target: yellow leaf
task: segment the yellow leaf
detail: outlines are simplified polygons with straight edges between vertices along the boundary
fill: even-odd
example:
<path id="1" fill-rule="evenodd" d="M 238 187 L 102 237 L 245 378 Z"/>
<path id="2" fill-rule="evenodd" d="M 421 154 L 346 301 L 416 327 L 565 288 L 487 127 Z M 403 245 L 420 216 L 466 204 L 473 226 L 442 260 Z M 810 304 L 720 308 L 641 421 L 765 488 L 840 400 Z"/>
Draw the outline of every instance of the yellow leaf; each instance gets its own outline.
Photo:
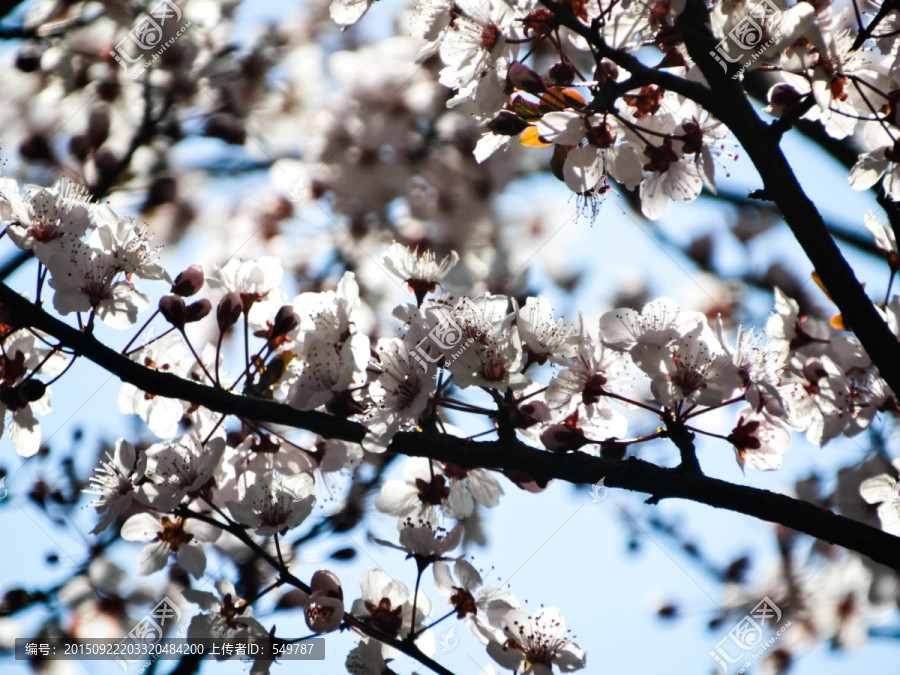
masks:
<path id="1" fill-rule="evenodd" d="M 814 270 L 811 275 L 812 278 L 817 285 L 828 298 L 833 301 L 830 295 L 824 285 L 817 271 Z"/>
<path id="2" fill-rule="evenodd" d="M 542 140 L 539 135 L 536 127 L 530 125 L 520 136 L 520 142 L 523 146 L 530 147 L 545 147 L 553 144 Z"/>

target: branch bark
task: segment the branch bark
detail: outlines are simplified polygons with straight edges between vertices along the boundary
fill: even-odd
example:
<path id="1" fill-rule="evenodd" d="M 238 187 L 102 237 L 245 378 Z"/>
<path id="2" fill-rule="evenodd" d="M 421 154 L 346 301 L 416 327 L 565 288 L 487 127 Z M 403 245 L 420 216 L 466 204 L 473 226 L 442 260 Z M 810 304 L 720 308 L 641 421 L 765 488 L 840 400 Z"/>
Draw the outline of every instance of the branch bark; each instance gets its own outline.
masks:
<path id="1" fill-rule="evenodd" d="M 388 448 L 389 452 L 453 463 L 465 469 L 513 470 L 527 473 L 543 486 L 552 479 L 587 485 L 605 478 L 605 485 L 648 494 L 653 502 L 668 498 L 679 498 L 730 510 L 784 526 L 857 552 L 893 569 L 900 570 L 900 538 L 800 500 L 768 491 L 734 484 L 677 468 L 665 468 L 640 460 L 610 461 L 582 453 L 558 454 L 532 448 L 514 438 L 497 441 L 478 442 L 444 434 L 403 432 L 396 435 Z M 365 427 L 359 423 L 317 412 L 298 411 L 286 404 L 242 396 L 189 381 L 144 367 L 102 344 L 92 335 L 80 332 L 48 314 L 4 284 L 0 284 L 0 304 L 3 310 L 21 325 L 39 329 L 111 373 L 151 394 L 186 400 L 221 413 L 313 431 L 325 437 L 360 442 L 365 434 Z"/>
<path id="2" fill-rule="evenodd" d="M 567 8 L 553 0 L 541 0 L 542 4 L 554 12 L 560 22 L 588 40 L 597 56 L 610 59 L 630 72 L 634 77 L 680 94 L 698 103 L 728 127 L 748 154 L 763 181 L 764 193 L 779 209 L 784 219 L 818 273 L 827 291 L 841 312 L 845 325 L 854 332 L 884 379 L 894 392 L 900 392 L 900 344 L 880 315 L 830 235 L 821 215 L 800 185 L 780 147 L 778 134 L 773 134 L 770 127 L 759 118 L 749 101 L 740 82 L 723 73 L 708 54 L 717 43 L 708 26 L 708 11 L 704 0 L 689 0 L 678 21 L 688 53 L 703 73 L 710 86 L 687 80 L 646 66 L 629 54 L 607 46 L 597 28 L 584 25 Z"/>
<path id="3" fill-rule="evenodd" d="M 744 93 L 741 84 L 722 72 L 708 55 L 717 42 L 708 27 L 708 12 L 704 0 L 689 0 L 679 20 L 687 50 L 710 84 L 722 93 L 706 108 L 731 130 L 754 164 L 763 182 L 765 195 L 779 208 L 785 221 L 818 273 L 831 298 L 840 309 L 845 325 L 854 332 L 884 379 L 895 393 L 900 391 L 900 344 L 875 307 L 829 233 L 822 217 L 799 183 L 778 142 L 778 138 L 759 117 Z"/>

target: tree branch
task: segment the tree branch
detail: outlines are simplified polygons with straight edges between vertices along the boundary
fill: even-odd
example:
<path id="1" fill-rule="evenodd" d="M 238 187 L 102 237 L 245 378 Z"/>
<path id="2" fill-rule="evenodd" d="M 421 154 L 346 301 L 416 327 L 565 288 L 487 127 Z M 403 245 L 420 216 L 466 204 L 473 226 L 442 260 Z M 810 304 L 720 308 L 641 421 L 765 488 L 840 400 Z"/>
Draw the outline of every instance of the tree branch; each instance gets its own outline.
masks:
<path id="1" fill-rule="evenodd" d="M 428 457 L 469 469 L 476 468 L 513 469 L 527 473 L 543 484 L 553 478 L 576 484 L 590 485 L 605 477 L 604 485 L 650 494 L 655 502 L 668 498 L 680 498 L 745 514 L 795 530 L 860 553 L 895 570 L 900 570 L 900 538 L 798 499 L 764 490 L 735 484 L 676 468 L 665 468 L 634 458 L 622 461 L 607 460 L 580 452 L 559 454 L 536 450 L 516 440 L 508 443 L 471 441 L 433 434 L 402 433 L 397 435 L 389 450 L 412 456 Z"/>
<path id="2" fill-rule="evenodd" d="M 179 516 L 198 520 L 230 533 L 237 538 L 278 572 L 280 581 L 287 583 L 309 594 L 312 590 L 308 585 L 290 572 L 286 566 L 253 540 L 244 528 L 234 523 L 224 523 L 205 514 L 190 510 L 187 506 L 181 506 L 178 511 Z M 401 640 L 390 636 L 360 620 L 348 612 L 344 612 L 344 622 L 359 631 L 406 654 L 440 675 L 455 675 L 451 671 L 429 657 L 413 642 Z"/>
<path id="3" fill-rule="evenodd" d="M 879 314 L 829 233 L 820 213 L 802 189 L 769 126 L 761 120 L 747 99 L 740 84 L 723 73 L 707 54 L 717 43 L 707 26 L 708 12 L 704 0 L 689 0 L 680 18 L 682 32 L 688 52 L 713 87 L 722 92 L 707 108 L 730 129 L 750 157 L 762 180 L 767 197 L 773 201 L 819 275 L 830 296 L 840 310 L 845 323 L 856 335 L 882 376 L 894 392 L 900 391 L 900 343 Z"/>
<path id="4" fill-rule="evenodd" d="M 605 485 L 651 494 L 655 502 L 667 498 L 680 498 L 730 510 L 782 525 L 857 552 L 893 569 L 900 570 L 900 538 L 797 499 L 763 490 L 733 484 L 678 468 L 665 468 L 640 460 L 610 461 L 582 453 L 558 454 L 532 448 L 513 438 L 500 441 L 478 442 L 444 434 L 404 432 L 396 434 L 387 451 L 409 456 L 428 457 L 469 469 L 512 470 L 527 473 L 543 486 L 553 478 L 576 484 L 593 484 L 605 477 Z M 299 411 L 286 404 L 242 396 L 189 381 L 144 367 L 100 343 L 92 335 L 80 332 L 52 317 L 4 284 L 0 284 L 0 303 L 5 311 L 22 324 L 42 330 L 111 373 L 151 394 L 190 401 L 218 412 L 310 430 L 325 437 L 359 442 L 365 434 L 365 427 L 359 423 L 317 412 Z"/>
<path id="5" fill-rule="evenodd" d="M 366 431 L 362 425 L 320 412 L 299 410 L 285 404 L 233 394 L 225 390 L 211 387 L 167 373 L 147 368 L 99 342 L 93 335 L 82 332 L 49 315 L 5 284 L 0 284 L 0 305 L 22 324 L 46 332 L 74 351 L 76 355 L 84 356 L 120 379 L 154 395 L 189 401 L 220 413 L 231 414 L 259 421 L 305 429 L 329 438 L 355 442 L 361 441 Z"/>
<path id="6" fill-rule="evenodd" d="M 564 5 L 553 0 L 540 0 L 543 5 L 553 12 L 559 23 L 585 38 L 594 49 L 596 54 L 602 58 L 607 58 L 632 74 L 633 89 L 637 89 L 646 84 L 656 84 L 663 88 L 680 94 L 710 109 L 716 98 L 708 86 L 697 82 L 693 82 L 666 72 L 647 67 L 635 57 L 624 51 L 611 48 L 605 42 L 597 26 L 587 27 Z"/>
<path id="7" fill-rule="evenodd" d="M 861 29 L 850 48 L 850 51 L 856 51 L 867 40 L 871 37 L 875 29 L 887 16 L 891 12 L 900 9 L 897 0 L 884 0 L 876 15 L 870 23 Z"/>

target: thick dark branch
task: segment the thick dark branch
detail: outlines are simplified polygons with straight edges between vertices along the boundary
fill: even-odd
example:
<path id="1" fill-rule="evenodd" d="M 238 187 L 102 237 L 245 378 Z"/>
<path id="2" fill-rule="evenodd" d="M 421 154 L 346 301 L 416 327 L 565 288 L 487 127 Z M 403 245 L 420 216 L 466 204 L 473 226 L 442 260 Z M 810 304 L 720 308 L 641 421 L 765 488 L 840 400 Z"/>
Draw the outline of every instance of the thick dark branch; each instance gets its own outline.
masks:
<path id="1" fill-rule="evenodd" d="M 835 514 L 797 499 L 763 490 L 736 485 L 679 469 L 668 469 L 635 459 L 619 462 L 606 460 L 581 453 L 559 454 L 534 449 L 515 439 L 489 442 L 477 442 L 443 434 L 403 432 L 395 436 L 387 451 L 410 456 L 429 457 L 463 467 L 512 470 L 528 473 L 541 485 L 554 478 L 577 484 L 592 484 L 606 477 L 606 485 L 650 494 L 653 501 L 676 497 L 731 510 L 785 526 L 857 552 L 900 571 L 900 539 L 867 525 Z M 0 284 L 0 306 L 22 324 L 42 330 L 118 377 L 152 394 L 187 400 L 219 412 L 306 429 L 330 438 L 360 442 L 366 430 L 360 424 L 321 413 L 299 411 L 285 404 L 241 396 L 181 379 L 174 375 L 146 368 L 98 342 L 92 335 L 82 333 L 53 318 L 5 285 Z"/>
<path id="2" fill-rule="evenodd" d="M 17 249 L 14 255 L 0 266 L 0 280 L 5 280 L 10 276 L 24 264 L 33 258 L 33 252 L 30 250 L 19 250 Z"/>
<path id="3" fill-rule="evenodd" d="M 543 484 L 553 478 L 576 484 L 590 485 L 605 477 L 604 485 L 650 494 L 653 502 L 668 498 L 681 498 L 749 515 L 793 529 L 858 552 L 895 570 L 900 570 L 900 538 L 792 497 L 755 488 L 737 485 L 677 468 L 664 468 L 633 458 L 623 461 L 606 460 L 579 452 L 559 454 L 536 450 L 516 441 L 508 443 L 468 441 L 440 435 L 403 433 L 396 436 L 389 449 L 406 455 L 426 457 L 468 468 L 482 467 L 523 471 Z"/>
<path id="4" fill-rule="evenodd" d="M 804 192 L 779 146 L 777 136 L 759 117 L 747 99 L 740 82 L 730 79 L 708 55 L 717 42 L 708 27 L 708 13 L 704 0 L 689 0 L 679 22 L 688 52 L 718 95 L 712 96 L 708 87 L 645 66 L 628 54 L 608 48 L 596 28 L 588 28 L 574 17 L 569 10 L 553 0 L 541 0 L 562 23 L 587 39 L 598 56 L 609 58 L 636 76 L 694 100 L 727 126 L 747 152 L 762 178 L 767 198 L 774 202 L 819 275 L 830 296 L 840 310 L 845 323 L 857 336 L 883 378 L 895 392 L 900 392 L 900 344 L 879 314 L 832 238 L 818 210 Z"/>
<path id="5" fill-rule="evenodd" d="M 750 157 L 762 179 L 766 196 L 776 204 L 795 237 L 818 273 L 830 296 L 840 310 L 845 323 L 857 336 L 883 378 L 896 393 L 900 390 L 900 344 L 878 312 L 830 235 L 820 213 L 801 187 L 792 169 L 766 124 L 761 120 L 744 94 L 741 84 L 727 76 L 708 55 L 717 42 L 707 27 L 708 13 L 704 0 L 689 0 L 679 20 L 688 51 L 712 86 L 721 91 L 722 95 L 716 98 L 715 108 L 709 108 L 732 132 Z"/>
<path id="6" fill-rule="evenodd" d="M 361 441 L 365 433 L 365 427 L 322 412 L 297 410 L 288 405 L 239 395 L 180 378 L 174 374 L 155 371 L 135 362 L 101 343 L 93 335 L 79 331 L 43 311 L 4 284 L 0 284 L 0 303 L 16 322 L 47 332 L 78 355 L 84 356 L 112 374 L 150 394 L 189 401 L 220 413 L 231 414 L 259 421 L 306 429 L 326 437 L 355 442 Z"/>
<path id="7" fill-rule="evenodd" d="M 1 19 L 7 16 L 17 7 L 22 4 L 23 4 L 24 0 L 0 0 L 0 19 Z"/>
<path id="8" fill-rule="evenodd" d="M 816 144 L 849 170 L 855 165 L 859 158 L 859 149 L 855 147 L 852 136 L 844 139 L 837 139 L 829 135 L 820 122 L 803 119 L 797 119 L 793 126 L 804 136 Z M 878 203 L 886 213 L 896 237 L 900 242 L 900 205 L 889 198 L 885 192 L 882 181 L 878 181 L 871 189 L 876 195 Z M 773 82 L 769 74 L 756 71 L 749 74 L 744 81 L 745 89 L 753 98 L 762 103 L 766 102 L 766 93 Z M 779 125 L 777 120 L 770 128 Z"/>
<path id="9" fill-rule="evenodd" d="M 663 419 L 665 424 L 666 432 L 665 437 L 672 441 L 680 451 L 681 462 L 678 468 L 683 471 L 700 474 L 701 470 L 696 454 L 694 439 L 695 435 L 687 429 L 684 423 L 677 416 L 670 412 L 667 412 Z"/>

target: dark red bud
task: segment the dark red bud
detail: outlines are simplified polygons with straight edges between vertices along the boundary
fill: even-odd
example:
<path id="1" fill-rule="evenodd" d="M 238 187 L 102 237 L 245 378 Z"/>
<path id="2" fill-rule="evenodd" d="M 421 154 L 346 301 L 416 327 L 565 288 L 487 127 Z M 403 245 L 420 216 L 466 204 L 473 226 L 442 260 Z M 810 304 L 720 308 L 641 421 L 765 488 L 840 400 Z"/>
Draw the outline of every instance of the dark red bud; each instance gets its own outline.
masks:
<path id="1" fill-rule="evenodd" d="M 210 118 L 206 123 L 204 132 L 206 136 L 218 138 L 229 144 L 238 145 L 243 145 L 247 137 L 247 132 L 240 123 L 231 116 L 226 114 L 219 114 Z"/>
<path id="2" fill-rule="evenodd" d="M 202 288 L 205 279 L 203 269 L 198 265 L 192 265 L 177 275 L 170 292 L 183 297 L 188 297 L 194 295 Z"/>
<path id="3" fill-rule="evenodd" d="M 600 444 L 600 456 L 605 459 L 614 460 L 623 460 L 627 451 L 627 445 L 613 440 L 607 440 Z"/>
<path id="4" fill-rule="evenodd" d="M 487 128 L 494 133 L 499 135 L 512 136 L 518 135 L 528 127 L 528 123 L 516 114 L 507 110 L 503 110 L 492 120 L 487 124 Z"/>
<path id="5" fill-rule="evenodd" d="M 22 72 L 29 73 L 39 70 L 41 61 L 42 51 L 35 47 L 25 47 L 17 56 L 15 62 L 15 67 Z"/>
<path id="6" fill-rule="evenodd" d="M 585 436 L 584 432 L 580 429 L 566 424 L 556 424 L 548 427 L 540 436 L 541 441 L 548 450 L 555 452 L 575 451 L 590 442 Z"/>
<path id="7" fill-rule="evenodd" d="M 204 318 L 211 312 L 212 306 L 210 301 L 204 298 L 193 303 L 187 306 L 186 313 L 185 322 L 190 323 L 202 320 Z"/>
<path id="8" fill-rule="evenodd" d="M 615 83 L 617 81 L 619 72 L 618 68 L 615 63 L 608 60 L 603 60 L 595 70 L 594 75 L 599 87 L 605 87 Z"/>
<path id="9" fill-rule="evenodd" d="M 165 319 L 179 330 L 183 329 L 186 322 L 186 307 L 183 299 L 176 295 L 165 295 L 159 302 L 159 310 Z"/>
<path id="10" fill-rule="evenodd" d="M 524 64 L 517 62 L 511 65 L 508 70 L 507 77 L 510 84 L 517 89 L 522 90 L 533 95 L 538 96 L 547 91 L 547 88 L 539 74 Z"/>
<path id="11" fill-rule="evenodd" d="M 513 423 L 516 428 L 528 428 L 540 422 L 547 421 L 550 416 L 549 408 L 545 403 L 538 401 L 532 401 L 524 404 L 516 409 L 513 415 Z"/>
<path id="12" fill-rule="evenodd" d="M 33 379 L 25 381 L 18 386 L 18 395 L 21 401 L 25 403 L 29 403 L 37 401 L 43 398 L 47 387 L 43 382 Z"/>
<path id="13" fill-rule="evenodd" d="M 233 326 L 238 320 L 243 312 L 243 306 L 240 295 L 236 292 L 228 292 L 221 300 L 217 308 L 217 319 L 219 330 L 223 333 Z"/>
<path id="14" fill-rule="evenodd" d="M 272 338 L 280 337 L 287 334 L 298 326 L 298 321 L 292 307 L 288 305 L 280 307 L 274 319 L 272 330 Z"/>
<path id="15" fill-rule="evenodd" d="M 548 76 L 556 85 L 567 86 L 573 82 L 576 74 L 573 66 L 565 62 L 559 62 L 550 67 L 548 72 Z"/>
<path id="16" fill-rule="evenodd" d="M 773 87 L 769 95 L 769 99 L 771 104 L 782 109 L 788 109 L 798 104 L 802 98 L 800 92 L 790 85 L 782 83 Z"/>

